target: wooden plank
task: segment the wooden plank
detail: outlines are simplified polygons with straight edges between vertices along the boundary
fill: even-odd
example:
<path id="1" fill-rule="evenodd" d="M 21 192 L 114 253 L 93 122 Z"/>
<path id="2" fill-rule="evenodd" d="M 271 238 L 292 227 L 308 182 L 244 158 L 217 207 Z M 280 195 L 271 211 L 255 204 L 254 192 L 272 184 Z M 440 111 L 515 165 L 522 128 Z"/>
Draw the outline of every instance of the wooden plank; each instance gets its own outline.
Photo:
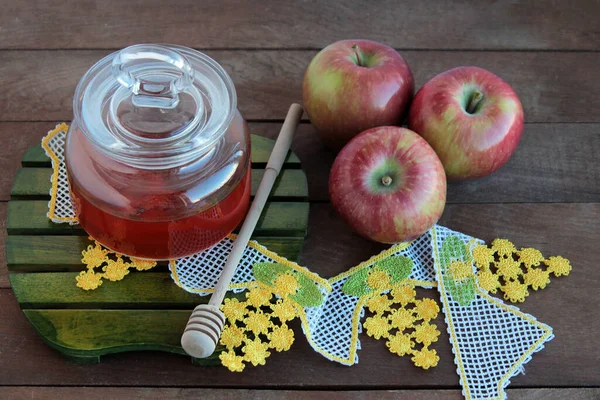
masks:
<path id="1" fill-rule="evenodd" d="M 5 259 L 5 246 L 6 234 L 0 234 L 0 288 L 10 287 L 8 279 L 8 273 L 6 264 Z M 7 207 L 7 203 L 0 203 L 0 229 L 3 233 L 6 228 Z"/>
<path id="2" fill-rule="evenodd" d="M 6 346 L 0 361 L 0 384 L 53 384 L 58 381 L 65 385 L 111 385 L 193 386 L 207 382 L 216 387 L 254 387 L 277 388 L 285 387 L 353 389 L 419 387 L 456 387 L 458 382 L 447 336 L 444 330 L 436 347 L 441 358 L 440 365 L 431 371 L 425 372 L 413 367 L 408 359 L 391 356 L 381 341 L 361 336 L 360 364 L 339 373 L 339 365 L 328 361 L 312 351 L 300 333 L 290 353 L 272 355 L 264 368 L 249 368 L 242 374 L 236 376 L 233 385 L 231 374 L 218 368 L 202 370 L 203 380 L 198 382 L 198 370 L 187 365 L 187 359 L 155 353 L 143 354 L 124 354 L 107 360 L 107 364 L 96 366 L 93 374 L 63 362 L 43 345 L 22 319 L 18 306 L 10 290 L 0 290 L 0 334 L 5 338 L 0 346 Z M 568 386 L 598 386 L 597 361 L 600 357 L 600 349 L 596 345 L 595 334 L 600 328 L 599 320 L 582 311 L 581 304 L 588 304 L 600 285 L 600 278 L 597 273 L 597 240 L 600 228 L 594 222 L 600 214 L 600 204 L 479 204 L 479 205 L 449 205 L 441 222 L 449 227 L 490 241 L 496 237 L 510 238 L 517 246 L 540 248 L 544 255 L 561 255 L 570 259 L 574 268 L 570 277 L 553 279 L 547 289 L 533 293 L 518 307 L 553 327 L 556 337 L 526 366 L 527 374 L 513 378 L 512 387 L 537 387 L 561 385 Z M 366 259 L 386 247 L 357 237 L 333 212 L 329 204 L 312 204 L 309 230 L 311 230 L 300 262 L 324 277 L 331 277 Z M 155 370 L 169 370 L 169 374 L 156 376 Z M 436 296 L 425 290 L 423 295 Z M 293 375 L 280 373 L 294 370 Z M 437 323 L 443 326 L 441 318 Z"/>
<path id="3" fill-rule="evenodd" d="M 600 170 L 596 166 L 600 164 L 600 124 L 526 124 L 522 139 L 514 155 L 504 167 L 488 177 L 458 184 L 453 183 L 448 186 L 448 203 L 545 202 L 600 202 Z M 336 155 L 323 147 L 318 136 L 310 124 L 300 124 L 293 143 L 293 150 L 303 162 L 302 169 L 307 174 L 310 199 L 314 201 L 327 201 L 329 171 Z M 0 167 L 5 173 L 0 175 L 0 200 L 10 200 L 9 190 L 15 179 L 18 163 L 27 146 L 37 144 L 44 133 L 56 123 L 0 123 L 0 136 L 9 142 L 8 147 L 0 146 Z M 250 129 L 254 134 L 273 139 L 279 134 L 280 122 L 270 123 L 250 123 Z M 40 157 L 27 159 L 33 162 Z"/>
<path id="4" fill-rule="evenodd" d="M 497 237 L 505 237 L 524 247 L 530 246 L 538 248 L 545 254 L 559 254 L 571 259 L 574 265 L 580 268 L 592 268 L 595 262 L 595 241 L 599 236 L 598 225 L 592 223 L 600 213 L 600 204 L 476 204 L 470 205 L 448 205 L 439 223 L 489 241 Z M 308 234 L 300 262 L 325 277 L 331 277 L 367 259 L 372 255 L 384 249 L 385 245 L 361 239 L 336 215 L 329 204 L 312 204 L 310 210 Z M 6 240 L 11 243 L 5 260 L 4 252 L 0 252 L 0 265 L 26 263 L 34 251 L 36 267 L 48 270 L 46 264 L 51 260 L 67 267 L 80 268 L 80 253 L 88 244 L 86 237 L 66 236 L 19 236 L 9 235 Z M 282 243 L 270 243 L 257 239 L 276 252 L 280 251 Z M 56 258 L 55 253 L 64 255 Z M 570 282 L 574 277 L 565 280 Z"/>
<path id="5" fill-rule="evenodd" d="M 252 163 L 261 164 L 266 164 L 271 154 L 275 142 L 266 138 L 252 134 L 251 139 L 252 140 L 251 161 Z M 289 168 L 296 166 L 297 168 L 300 163 L 300 161 L 296 155 L 292 152 L 288 152 L 284 165 Z"/>
<path id="6" fill-rule="evenodd" d="M 133 43 L 176 43 L 205 48 L 320 48 L 335 40 L 357 37 L 366 37 L 403 48 L 430 49 L 450 48 L 469 49 L 597 49 L 600 38 L 594 18 L 600 13 L 600 4 L 596 1 L 575 2 L 566 7 L 553 1 L 487 3 L 469 0 L 453 5 L 440 1 L 398 3 L 392 0 L 378 2 L 376 6 L 366 0 L 338 2 L 222 1 L 216 2 L 178 1 L 175 7 L 158 0 L 147 1 L 131 0 L 125 8 L 116 0 L 100 2 L 70 0 L 61 2 L 61 7 L 29 0 L 14 3 L 6 2 L 1 21 L 0 42 L 3 48 L 108 48 L 123 47 Z"/>
<path id="7" fill-rule="evenodd" d="M 22 201 L 14 200 L 7 203 L 8 207 L 6 223 L 8 235 L 47 234 L 54 235 L 58 234 L 63 235 L 86 235 L 79 225 L 71 225 L 67 223 L 61 224 L 56 224 L 50 221 L 46 214 L 48 211 L 48 200 L 42 200 Z"/>
<path id="8" fill-rule="evenodd" d="M 251 160 L 253 164 L 266 164 L 270 155 L 275 141 L 256 135 L 252 135 L 252 143 Z M 22 158 L 22 167 L 50 167 L 52 163 L 39 143 L 24 152 Z M 297 167 L 300 163 L 300 161 L 294 153 L 289 152 L 284 163 L 287 168 L 292 168 Z M 46 131 L 34 132 L 41 137 Z"/>
<path id="9" fill-rule="evenodd" d="M 461 65 L 477 65 L 494 72 L 511 84 L 520 97 L 524 107 L 526 122 L 600 122 L 600 115 L 596 111 L 596 93 L 600 92 L 600 81 L 589 78 L 595 75 L 600 57 L 599 52 L 528 52 L 432 51 L 428 52 L 401 51 L 414 73 L 417 88 L 433 76 L 445 70 Z M 0 100 L 0 114 L 5 121 L 71 120 L 72 116 L 72 99 L 75 87 L 82 75 L 97 61 L 109 52 L 101 50 L 45 51 L 11 51 L 3 53 L 0 64 L 0 84 L 5 94 Z M 290 103 L 300 100 L 303 74 L 315 51 L 214 51 L 206 52 L 218 61 L 231 75 L 236 85 L 239 110 L 248 120 L 283 119 Z"/>
<path id="10" fill-rule="evenodd" d="M 77 361 L 79 356 L 81 361 L 94 361 L 99 361 L 98 357 L 114 353 L 119 353 L 127 351 L 155 350 L 186 355 L 180 344 L 180 338 L 192 310 L 43 310 L 28 309 L 23 312 L 35 329 L 49 346 L 72 358 Z M 206 365 L 219 364 L 218 354 L 223 350 L 223 346 L 217 346 L 215 353 L 201 362 Z"/>
<path id="11" fill-rule="evenodd" d="M 412 366 L 409 358 L 392 356 L 382 342 L 361 335 L 360 363 L 340 373 L 340 366 L 323 358 L 312 350 L 294 324 L 297 339 L 289 352 L 271 355 L 264 367 L 247 368 L 243 374 L 233 375 L 222 368 L 208 368 L 200 370 L 189 365 L 185 357 L 151 352 L 124 354 L 108 358 L 90 373 L 90 369 L 64 362 L 59 355 L 46 346 L 29 325 L 18 306 L 11 289 L 0 289 L 0 349 L 2 353 L 0 360 L 0 385 L 60 385 L 191 386 L 204 385 L 213 387 L 278 389 L 282 388 L 364 390 L 380 387 L 392 388 L 458 388 L 458 381 L 447 335 L 443 329 L 439 341 L 435 346 L 441 358 L 439 366 L 426 372 Z M 598 386 L 597 361 L 600 357 L 600 349 L 596 346 L 595 333 L 600 327 L 600 322 L 581 311 L 581 307 L 598 288 L 595 260 L 583 264 L 580 256 L 574 263 L 575 269 L 571 277 L 554 280 L 546 290 L 532 294 L 520 308 L 552 326 L 556 337 L 541 353 L 536 354 L 526 368 L 527 374 L 513 378 L 511 388 L 556 386 L 557 382 L 566 387 L 581 386 Z M 574 223 L 563 224 L 565 229 L 545 237 L 543 233 L 562 224 L 554 222 L 528 231 L 521 238 L 529 237 L 547 243 L 541 247 L 546 255 L 549 246 L 557 247 L 558 238 L 573 234 L 573 241 L 579 241 L 590 233 L 573 231 Z M 520 226 L 507 226 L 504 237 L 516 237 Z M 340 264 L 344 257 L 340 256 L 338 261 L 327 269 L 332 270 L 344 268 Z M 578 252 L 583 247 L 570 243 L 564 245 Z M 532 241 L 513 241 L 519 245 L 533 245 Z M 361 241 L 354 241 L 355 251 L 360 252 Z M 489 235 L 492 230 L 483 226 L 479 230 Z M 586 246 L 595 245 L 594 239 L 588 238 Z M 324 257 L 323 266 L 328 265 L 332 258 Z M 434 292 L 424 291 L 424 295 L 434 296 Z M 586 259 L 594 260 L 593 250 Z M 330 275 L 310 266 L 324 276 Z M 534 214 L 531 219 L 545 218 Z M 442 327 L 441 317 L 435 322 Z M 169 371 L 160 374 L 155 371 Z"/>
<path id="12" fill-rule="evenodd" d="M 378 373 L 384 372 L 388 383 L 394 382 L 393 386 L 413 386 L 427 382 L 457 388 L 458 380 L 452 368 L 451 355 L 444 331 L 440 339 L 441 346 L 437 346 L 446 365 L 443 371 L 431 371 L 427 374 L 412 367 L 409 358 L 399 358 L 390 354 L 383 343 L 366 338 L 362 340 L 361 363 L 353 368 L 344 368 L 340 375 L 340 365 L 327 360 L 313 351 L 304 338 L 296 321 L 290 323 L 295 332 L 296 340 L 290 351 L 283 353 L 272 353 L 265 366 L 248 368 L 241 374 L 233 374 L 224 368 L 217 367 L 200 369 L 191 365 L 187 357 L 165 353 L 149 352 L 127 353 L 105 358 L 102 363 L 93 367 L 93 374 L 89 367 L 82 367 L 62 360 L 59 354 L 46 345 L 31 327 L 17 304 L 11 291 L 7 289 L 0 289 L 0 328 L 2 357 L 0 357 L 0 385 L 48 385 L 59 382 L 63 385 L 117 385 L 138 386 L 142 385 L 163 386 L 202 386 L 238 388 L 294 388 L 326 387 L 351 389 L 373 384 L 367 382 L 371 380 L 368 368 L 376 368 Z"/>
<path id="13" fill-rule="evenodd" d="M 0 170 L 4 172 L 0 176 L 0 201 L 10 199 L 9 194 L 21 161 L 28 167 L 48 167 L 48 159 L 40 145 L 41 138 L 50 130 L 54 128 L 59 121 L 50 122 L 27 123 L 13 122 L 0 122 L 0 137 L 5 145 L 0 147 Z M 273 140 L 256 135 L 252 135 L 253 144 L 252 155 L 252 160 L 256 168 L 264 167 L 273 145 Z M 300 161 L 295 154 L 290 153 L 285 162 L 286 169 L 296 169 L 300 167 Z M 272 137 L 276 138 L 282 123 L 268 124 L 273 133 Z M 262 124 L 249 124 L 252 132 L 256 129 L 262 133 Z"/>
<path id="14" fill-rule="evenodd" d="M 209 297 L 189 293 L 174 285 L 169 272 L 152 272 L 138 273 L 133 270 L 123 281 L 115 282 L 105 281 L 99 290 L 85 291 L 75 286 L 78 272 L 71 272 L 55 273 L 51 272 L 37 273 L 16 273 L 10 274 L 10 280 L 13 291 L 22 309 L 59 309 L 63 308 L 74 309 L 182 309 L 191 310 L 198 304 L 208 301 Z M 235 297 L 244 297 L 243 293 L 238 295 L 231 294 Z"/>
<path id="15" fill-rule="evenodd" d="M 448 184 L 447 204 L 464 203 L 517 203 L 540 202 L 600 202 L 600 124 L 525 124 L 523 135 L 517 149 L 509 161 L 499 170 L 487 177 L 470 181 Z M 318 136 L 310 124 L 301 124 L 294 140 L 293 150 L 303 162 L 302 167 L 308 178 L 310 201 L 329 201 L 328 185 L 329 173 L 335 157 L 334 153 L 323 147 Z M 270 124 L 255 124 L 254 132 L 267 137 L 273 137 L 277 134 Z"/>
<path id="16" fill-rule="evenodd" d="M 18 170 L 12 186 L 10 195 L 12 199 L 50 199 L 49 193 L 51 185 L 50 178 L 52 174 L 52 168 L 22 168 Z M 276 182 L 269 198 L 274 201 L 290 201 L 304 199 L 308 199 L 308 189 L 306 175 L 301 169 L 283 169 Z M 252 196 L 255 195 L 265 170 L 252 168 L 251 185 Z"/>
<path id="17" fill-rule="evenodd" d="M 581 312 L 581 305 L 589 301 L 600 285 L 596 270 L 598 226 L 591 223 L 600 213 L 600 204 L 524 204 L 490 205 L 450 205 L 441 221 L 449 227 L 489 240 L 499 236 L 509 238 L 518 246 L 532 246 L 538 248 L 546 255 L 562 255 L 570 259 L 574 267 L 572 275 L 566 278 L 554 279 L 546 290 L 533 293 L 520 308 L 553 327 L 556 338 L 527 365 L 527 374 L 513 378 L 513 387 L 525 386 L 578 385 L 599 385 L 596 362 L 600 357 L 600 350 L 595 344 L 594 336 L 600 327 L 600 321 Z M 411 366 L 409 359 L 392 357 L 380 342 L 362 336 L 359 364 L 339 374 L 339 367 L 313 352 L 299 334 L 295 345 L 289 353 L 272 356 L 265 367 L 247 370 L 244 374 L 236 375 L 235 387 L 301 387 L 368 388 L 380 386 L 391 387 L 456 386 L 458 382 L 445 332 L 436 347 L 442 358 L 438 367 L 426 373 Z M 160 354 L 121 355 L 108 361 L 107 365 L 97 366 L 101 379 L 92 379 L 89 374 L 62 362 L 36 342 L 37 338 L 25 328 L 18 328 L 18 308 L 12 299 L 2 303 L 0 298 L 0 332 L 5 332 L 7 346 L 20 348 L 19 353 L 5 351 L 0 360 L 0 367 L 8 373 L 0 377 L 0 384 L 48 384 L 59 381 L 65 384 L 121 384 L 162 386 L 197 385 L 197 370 L 187 369 L 187 361 Z M 325 277 L 333 276 L 366 259 L 385 247 L 359 238 L 338 219 L 327 204 L 314 204 L 311 210 L 311 231 L 301 262 Z M 213 386 L 232 386 L 230 374 L 216 368 L 203 371 L 204 379 Z M 155 376 L 150 373 L 157 368 L 167 368 L 172 372 L 167 376 Z M 281 374 L 281 370 L 296 370 L 294 374 Z M 13 296 L 5 290 L 3 294 Z"/>
<path id="18" fill-rule="evenodd" d="M 138 388 L 128 387 L 87 387 L 83 389 L 79 387 L 40 387 L 14 386 L 12 387 L 0 387 L 0 397 L 10 399 L 20 399 L 53 400 L 59 398 L 63 400 L 80 400 L 83 390 L 87 400 L 124 399 L 164 400 L 195 399 L 216 400 L 237 398 L 259 400 L 306 400 L 319 399 L 342 400 L 460 400 L 464 398 L 459 389 L 445 390 L 428 390 L 424 389 L 408 390 L 330 391 L 323 390 L 313 391 L 242 389 L 167 388 L 145 387 Z M 600 395 L 600 388 L 549 388 L 547 389 L 506 389 L 507 397 L 511 400 L 585 400 L 598 399 Z"/>
<path id="19" fill-rule="evenodd" d="M 7 232 L 11 235 L 87 235 L 81 227 L 68 224 L 54 224 L 47 217 L 48 204 L 47 200 L 20 201 L 16 200 L 8 202 L 8 213 L 6 225 Z M 309 203 L 295 202 L 268 202 L 255 229 L 255 236 L 292 236 L 305 237 L 309 215 Z"/>
<path id="20" fill-rule="evenodd" d="M 55 271 L 82 270 L 81 253 L 91 242 L 84 236 L 31 236 L 9 235 L 6 240 L 6 262 L 10 271 L 44 271 L 48 272 Z M 304 237 L 267 237 L 255 236 L 255 240 L 282 256 L 292 260 L 298 259 L 304 241 Z"/>
<path id="21" fill-rule="evenodd" d="M 4 144 L 0 148 L 0 171 L 3 171 L 0 175 L 0 201 L 5 201 L 10 199 L 10 189 L 20 165 L 21 158 L 26 150 L 35 145 L 39 145 L 42 137 L 51 129 L 56 125 L 56 122 L 45 123 L 0 123 L 0 137 Z"/>
<path id="22" fill-rule="evenodd" d="M 569 288 L 594 291 L 600 286 L 600 274 L 596 274 L 597 242 L 600 237 L 600 225 L 592 222 L 597 220 L 600 215 L 600 203 L 585 204 L 574 203 L 572 204 L 484 204 L 448 205 L 445 210 L 439 223 L 452 229 L 489 241 L 499 237 L 509 239 L 520 247 L 533 247 L 539 249 L 545 255 L 561 255 L 569 259 L 574 267 L 574 273 L 566 279 L 556 279 L 557 286 L 565 285 Z M 332 277 L 356 265 L 390 246 L 359 238 L 333 211 L 330 204 L 312 204 L 310 212 L 308 236 L 299 262 L 325 277 Z M 537 299 L 547 296 L 548 301 L 561 298 L 553 282 L 548 290 L 536 293 L 528 298 L 525 306 Z M 579 293 L 583 298 L 591 293 Z M 577 296 L 575 292 L 568 296 Z"/>

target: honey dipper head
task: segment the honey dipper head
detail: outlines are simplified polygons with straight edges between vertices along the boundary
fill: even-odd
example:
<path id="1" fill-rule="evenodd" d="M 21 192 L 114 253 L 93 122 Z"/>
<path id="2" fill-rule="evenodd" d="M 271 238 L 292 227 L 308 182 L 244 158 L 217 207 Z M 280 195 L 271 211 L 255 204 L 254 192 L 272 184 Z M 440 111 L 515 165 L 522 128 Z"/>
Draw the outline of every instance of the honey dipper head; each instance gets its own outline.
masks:
<path id="1" fill-rule="evenodd" d="M 225 316 L 216 306 L 205 304 L 197 306 L 192 313 L 186 327 L 181 339 L 181 344 L 186 353 L 195 358 L 206 358 L 213 354 L 223 329 L 225 321 Z"/>

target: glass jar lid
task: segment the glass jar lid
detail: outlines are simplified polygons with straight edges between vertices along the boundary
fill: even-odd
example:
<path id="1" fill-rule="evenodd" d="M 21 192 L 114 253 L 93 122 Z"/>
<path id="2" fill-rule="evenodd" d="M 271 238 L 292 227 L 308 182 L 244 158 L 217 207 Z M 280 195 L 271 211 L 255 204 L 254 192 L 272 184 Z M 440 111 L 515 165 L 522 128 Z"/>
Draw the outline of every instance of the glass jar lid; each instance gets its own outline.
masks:
<path id="1" fill-rule="evenodd" d="M 185 164 L 199 157 L 214 147 L 230 125 L 236 108 L 236 94 L 232 80 L 223 68 L 214 60 L 202 53 L 184 46 L 149 44 L 141 44 L 128 47 L 109 55 L 98 62 L 82 77 L 76 89 L 73 104 L 75 119 L 88 140 L 112 158 L 129 165 L 146 169 L 160 169 L 171 168 Z"/>

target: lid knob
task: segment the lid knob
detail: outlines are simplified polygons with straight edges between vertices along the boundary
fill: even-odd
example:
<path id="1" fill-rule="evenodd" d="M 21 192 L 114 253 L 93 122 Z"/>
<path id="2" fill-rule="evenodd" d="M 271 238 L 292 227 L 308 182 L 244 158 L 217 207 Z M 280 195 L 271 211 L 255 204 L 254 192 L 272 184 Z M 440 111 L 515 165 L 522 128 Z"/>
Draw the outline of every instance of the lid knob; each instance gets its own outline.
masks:
<path id="1" fill-rule="evenodd" d="M 194 72 L 188 60 L 180 53 L 166 46 L 141 44 L 128 47 L 122 50 L 112 59 L 112 74 L 122 85 L 131 90 L 133 104 L 138 107 L 163 108 L 170 109 L 176 107 L 179 101 L 179 92 L 191 86 L 194 80 Z"/>

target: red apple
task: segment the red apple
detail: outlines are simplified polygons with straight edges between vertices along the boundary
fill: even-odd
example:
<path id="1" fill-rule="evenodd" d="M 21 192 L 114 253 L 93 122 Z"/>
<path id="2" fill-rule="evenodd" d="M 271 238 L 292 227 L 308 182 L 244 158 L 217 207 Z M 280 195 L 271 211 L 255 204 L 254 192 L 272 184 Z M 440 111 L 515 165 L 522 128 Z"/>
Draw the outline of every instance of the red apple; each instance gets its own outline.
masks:
<path id="1" fill-rule="evenodd" d="M 431 147 L 416 133 L 404 128 L 384 126 L 367 130 L 354 138 L 341 150 L 333 165 L 329 181 L 329 188 L 332 205 L 339 215 L 361 235 L 369 239 L 385 243 L 394 243 L 411 240 L 423 234 L 438 221 L 444 209 L 446 197 L 446 179 L 441 162 Z"/>
<path id="2" fill-rule="evenodd" d="M 321 50 L 312 60 L 306 71 L 303 84 L 303 103 L 308 116 L 325 144 L 337 151 L 352 138 L 361 132 L 372 127 L 388 125 L 400 125 L 406 116 L 409 104 L 414 92 L 414 80 L 409 67 L 400 54 L 390 47 L 376 42 L 365 40 L 342 40 L 334 43 Z"/>
<path id="3" fill-rule="evenodd" d="M 505 81 L 485 69 L 474 67 L 458 67 L 437 75 L 425 84 L 417 93 L 412 103 L 409 115 L 409 128 L 421 135 L 435 150 L 443 164 L 448 178 L 457 180 L 474 178 L 487 175 L 498 169 L 510 158 L 520 139 L 523 127 L 523 109 L 515 92 Z"/>

